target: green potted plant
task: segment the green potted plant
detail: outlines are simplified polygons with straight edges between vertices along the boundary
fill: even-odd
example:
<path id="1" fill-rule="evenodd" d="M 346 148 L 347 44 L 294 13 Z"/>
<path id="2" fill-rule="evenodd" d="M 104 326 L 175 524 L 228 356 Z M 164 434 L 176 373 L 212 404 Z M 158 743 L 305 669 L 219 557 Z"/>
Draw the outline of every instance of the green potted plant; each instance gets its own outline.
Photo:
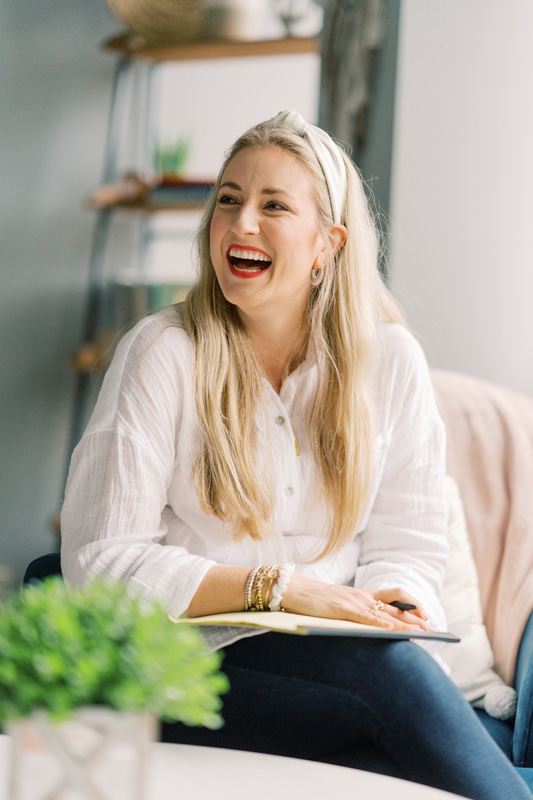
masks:
<path id="1" fill-rule="evenodd" d="M 190 151 L 190 143 L 188 139 L 183 136 L 179 136 L 175 140 L 167 142 L 157 142 L 154 151 L 153 157 L 154 169 L 161 183 L 178 180 L 182 177 Z"/>
<path id="2" fill-rule="evenodd" d="M 68 588 L 60 578 L 54 578 L 26 587 L 3 602 L 0 615 L 0 724 L 14 739 L 10 797 L 47 797 L 67 786 L 89 787 L 86 795 L 95 798 L 141 797 L 149 719 L 162 719 L 215 728 L 222 726 L 220 694 L 227 690 L 227 679 L 220 671 L 220 654 L 208 652 L 194 626 L 174 625 L 160 606 L 129 593 L 125 584 L 96 578 L 83 588 Z M 30 783 L 37 767 L 28 765 L 28 758 L 42 758 L 45 751 L 50 751 L 46 774 L 32 790 Z M 115 749 L 120 757 L 112 757 Z"/>

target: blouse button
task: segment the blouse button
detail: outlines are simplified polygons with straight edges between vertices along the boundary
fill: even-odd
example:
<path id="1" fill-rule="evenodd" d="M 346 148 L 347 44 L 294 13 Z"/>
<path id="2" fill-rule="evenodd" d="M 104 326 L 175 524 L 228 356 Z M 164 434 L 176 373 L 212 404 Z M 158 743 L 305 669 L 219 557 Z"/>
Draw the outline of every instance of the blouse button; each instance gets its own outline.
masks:
<path id="1" fill-rule="evenodd" d="M 284 491 L 284 492 L 287 497 L 291 497 L 294 493 L 294 491 L 293 487 L 286 487 Z"/>
<path id="2" fill-rule="evenodd" d="M 275 419 L 276 424 L 280 426 L 284 424 L 285 423 L 285 419 L 282 415 L 278 416 Z"/>

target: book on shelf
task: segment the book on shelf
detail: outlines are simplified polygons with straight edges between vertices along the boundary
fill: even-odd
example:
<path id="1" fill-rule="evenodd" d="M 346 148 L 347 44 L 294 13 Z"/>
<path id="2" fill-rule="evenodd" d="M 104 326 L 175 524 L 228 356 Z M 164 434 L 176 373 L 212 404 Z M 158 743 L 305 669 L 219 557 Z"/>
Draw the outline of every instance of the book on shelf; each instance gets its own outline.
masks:
<path id="1" fill-rule="evenodd" d="M 192 624 L 198 626 L 218 625 L 252 627 L 270 631 L 301 635 L 335 635 L 389 639 L 415 639 L 438 640 L 449 642 L 459 642 L 460 638 L 450 632 L 438 631 L 410 630 L 391 630 L 377 626 L 347 621 L 295 614 L 284 612 L 233 612 L 192 618 L 182 617 L 178 618 L 170 617 L 171 621 L 180 624 Z"/>
<path id="2" fill-rule="evenodd" d="M 176 179 L 171 181 L 165 180 L 150 185 L 146 198 L 148 204 L 159 205 L 200 204 L 206 201 L 214 187 L 214 181 L 192 180 L 185 179 L 181 180 Z"/>

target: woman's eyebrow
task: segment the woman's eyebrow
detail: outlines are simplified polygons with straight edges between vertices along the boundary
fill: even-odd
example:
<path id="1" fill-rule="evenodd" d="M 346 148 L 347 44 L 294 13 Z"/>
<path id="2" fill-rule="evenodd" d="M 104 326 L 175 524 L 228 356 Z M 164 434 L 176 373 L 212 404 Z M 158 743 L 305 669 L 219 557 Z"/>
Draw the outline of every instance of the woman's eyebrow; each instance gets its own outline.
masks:
<path id="1" fill-rule="evenodd" d="M 282 194 L 290 198 L 290 194 L 284 189 L 280 188 L 266 188 L 262 190 L 262 194 L 272 195 L 277 194 Z"/>
<path id="2" fill-rule="evenodd" d="M 268 196 L 279 194 L 285 195 L 286 197 L 291 198 L 291 196 L 285 189 L 279 188 L 264 188 L 261 193 Z M 243 191 L 240 185 L 232 181 L 226 181 L 221 184 L 219 188 L 221 189 L 225 187 L 230 188 L 237 191 Z"/>
<path id="3" fill-rule="evenodd" d="M 220 185 L 220 188 L 226 187 L 231 188 L 238 191 L 241 191 L 241 187 L 239 185 L 234 182 L 230 181 L 226 181 Z"/>

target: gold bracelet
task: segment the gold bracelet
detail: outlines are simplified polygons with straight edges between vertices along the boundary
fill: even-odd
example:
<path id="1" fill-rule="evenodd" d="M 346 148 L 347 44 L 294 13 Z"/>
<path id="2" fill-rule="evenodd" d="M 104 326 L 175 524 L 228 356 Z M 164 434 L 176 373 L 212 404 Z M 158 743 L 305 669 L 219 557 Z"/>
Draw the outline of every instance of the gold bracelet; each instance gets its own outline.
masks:
<path id="1" fill-rule="evenodd" d="M 259 570 L 255 578 L 252 593 L 254 600 L 254 610 L 259 611 L 264 611 L 263 595 L 262 591 L 264 579 L 271 569 L 270 566 L 262 566 Z"/>
<path id="2" fill-rule="evenodd" d="M 245 587 L 245 611 L 249 611 L 253 610 L 252 599 L 252 589 L 255 578 L 260 567 L 255 567 L 249 573 Z"/>
<path id="3" fill-rule="evenodd" d="M 263 597 L 263 602 L 265 610 L 270 611 L 269 604 L 269 599 L 271 590 L 274 583 L 279 576 L 279 569 L 281 568 L 281 564 L 276 564 L 270 568 L 267 578 L 270 579 L 269 582 L 268 587 Z"/>
<path id="4" fill-rule="evenodd" d="M 279 578 L 282 565 L 278 563 L 274 565 L 266 565 L 254 567 L 250 572 L 247 579 L 245 587 L 245 611 L 270 611 L 269 598 L 274 585 Z M 265 592 L 263 592 L 265 581 L 269 581 L 268 585 Z"/>

